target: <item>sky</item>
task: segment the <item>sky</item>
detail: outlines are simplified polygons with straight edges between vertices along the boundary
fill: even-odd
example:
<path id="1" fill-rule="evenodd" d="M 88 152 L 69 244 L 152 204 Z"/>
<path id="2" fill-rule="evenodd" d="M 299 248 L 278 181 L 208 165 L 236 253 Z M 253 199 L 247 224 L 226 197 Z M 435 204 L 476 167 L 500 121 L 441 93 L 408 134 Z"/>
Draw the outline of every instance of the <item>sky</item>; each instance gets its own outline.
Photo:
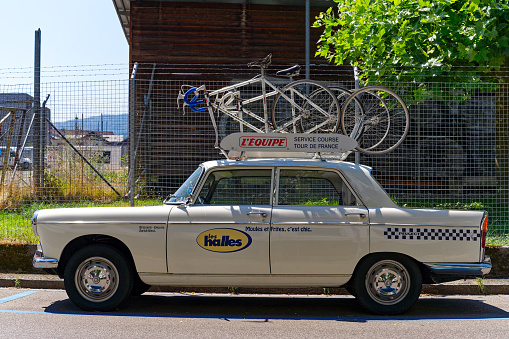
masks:
<path id="1" fill-rule="evenodd" d="M 34 61 L 35 30 L 41 28 L 41 67 L 43 71 L 47 68 L 66 66 L 93 65 L 124 65 L 126 69 L 129 61 L 129 47 L 113 4 L 112 0 L 90 0 L 86 1 L 66 0 L 22 0 L 18 1 L 2 0 L 0 6 L 0 84 L 26 82 L 18 77 L 25 76 L 32 82 Z"/>

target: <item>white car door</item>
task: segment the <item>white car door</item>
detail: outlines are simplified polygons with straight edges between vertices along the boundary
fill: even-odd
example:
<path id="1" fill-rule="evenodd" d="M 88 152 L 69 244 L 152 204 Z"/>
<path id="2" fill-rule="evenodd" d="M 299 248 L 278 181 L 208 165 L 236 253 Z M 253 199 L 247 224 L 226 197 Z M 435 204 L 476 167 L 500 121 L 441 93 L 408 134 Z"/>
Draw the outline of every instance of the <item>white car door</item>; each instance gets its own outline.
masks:
<path id="1" fill-rule="evenodd" d="M 175 274 L 270 274 L 269 255 L 269 230 L 272 205 L 273 169 L 225 169 L 213 170 L 208 173 L 193 205 L 184 205 L 171 209 L 168 225 L 168 272 Z"/>
<path id="2" fill-rule="evenodd" d="M 307 275 L 352 274 L 353 270 L 359 259 L 369 252 L 369 217 L 367 208 L 361 205 L 339 173 L 332 170 L 317 170 L 309 169 L 299 170 L 278 168 L 278 191 L 276 195 L 277 203 L 273 208 L 270 241 L 271 274 Z"/>

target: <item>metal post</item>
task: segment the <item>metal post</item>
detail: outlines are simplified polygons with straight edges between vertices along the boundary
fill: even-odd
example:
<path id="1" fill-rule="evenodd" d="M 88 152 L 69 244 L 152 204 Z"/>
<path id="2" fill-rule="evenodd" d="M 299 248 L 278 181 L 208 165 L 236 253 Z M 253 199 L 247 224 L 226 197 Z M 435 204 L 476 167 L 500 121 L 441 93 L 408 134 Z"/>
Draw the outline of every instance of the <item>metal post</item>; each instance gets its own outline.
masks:
<path id="1" fill-rule="evenodd" d="M 354 74 L 355 86 L 355 90 L 356 90 L 360 89 L 360 85 L 359 74 L 357 65 L 354 65 Z M 360 163 L 360 154 L 357 150 L 357 152 L 355 152 L 355 163 L 358 164 Z M 358 114 L 359 114 L 357 105 L 355 105 L 355 112 L 356 118 L 355 120 L 357 121 Z"/>
<path id="2" fill-rule="evenodd" d="M 135 157 L 137 156 L 140 143 L 142 139 L 144 129 L 148 131 L 145 136 L 146 140 L 147 147 L 146 154 L 147 161 L 145 161 L 144 172 L 148 173 L 147 178 L 151 186 L 153 178 L 151 169 L 152 159 L 151 136 L 152 128 L 151 124 L 152 118 L 151 119 L 152 107 L 152 101 L 151 97 L 153 88 L 154 76 L 155 75 L 156 63 L 154 63 L 153 66 L 149 86 L 148 93 L 145 95 L 144 104 L 145 105 L 142 119 L 138 134 L 135 151 Z M 145 129 L 145 124 L 147 126 Z"/>
<path id="3" fill-rule="evenodd" d="M 136 144 L 135 139 L 135 81 L 138 64 L 136 62 L 133 66 L 132 72 L 130 80 L 130 98 L 129 121 L 129 175 L 128 179 L 129 189 L 130 206 L 134 208 L 135 184 L 135 166 L 136 162 L 135 147 Z"/>
<path id="4" fill-rule="evenodd" d="M 421 177 L 421 146 L 422 148 L 421 141 L 421 127 L 420 120 L 421 108 L 420 110 L 421 105 L 417 104 L 416 106 L 417 110 L 416 118 L 417 122 L 417 189 L 418 187 L 417 193 L 417 197 L 422 197 L 421 182 L 422 182 Z"/>
<path id="5" fill-rule="evenodd" d="M 310 0 L 306 0 L 305 7 L 305 17 L 306 15 L 305 22 L 305 65 L 306 71 L 305 69 L 306 74 L 305 75 L 306 79 L 310 79 L 310 24 Z"/>
<path id="6" fill-rule="evenodd" d="M 46 163 L 45 162 L 47 143 L 47 139 L 49 131 L 47 121 L 51 120 L 49 116 L 47 116 L 46 104 L 49 99 L 50 95 L 48 93 L 45 99 L 42 104 L 40 113 L 41 125 L 41 134 L 40 143 L 41 147 L 40 156 L 41 188 L 45 188 L 45 175 L 44 177 Z"/>
<path id="7" fill-rule="evenodd" d="M 42 195 L 42 182 L 41 153 L 41 130 L 42 124 L 40 102 L 40 78 L 41 56 L 41 31 L 40 28 L 35 31 L 35 40 L 34 63 L 34 98 L 33 96 L 34 104 L 34 110 L 33 114 L 35 115 L 33 140 L 34 148 L 34 164 L 33 162 L 34 170 L 34 183 L 36 192 L 36 196 L 41 197 Z"/>
<path id="8" fill-rule="evenodd" d="M 148 107 L 150 107 L 152 89 L 153 87 L 153 81 L 155 70 L 156 64 L 153 64 L 153 67 L 150 81 L 149 86 L 148 93 L 145 95 L 144 104 L 145 105 L 143 114 L 138 133 L 135 150 L 134 153 L 135 158 L 136 158 L 140 143 L 143 133 Z M 149 133 L 146 134 L 150 135 L 150 130 L 149 128 Z"/>

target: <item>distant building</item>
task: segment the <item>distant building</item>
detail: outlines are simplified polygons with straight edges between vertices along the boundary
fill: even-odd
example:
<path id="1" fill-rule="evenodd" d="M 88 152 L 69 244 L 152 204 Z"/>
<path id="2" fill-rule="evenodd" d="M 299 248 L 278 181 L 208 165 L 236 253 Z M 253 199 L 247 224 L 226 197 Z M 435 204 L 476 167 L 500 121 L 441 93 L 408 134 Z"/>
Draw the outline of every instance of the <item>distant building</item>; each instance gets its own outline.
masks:
<path id="1" fill-rule="evenodd" d="M 14 108 L 19 108 L 20 110 L 16 111 L 16 117 L 14 125 L 12 128 L 12 133 L 11 146 L 16 147 L 20 140 L 23 140 L 27 134 L 30 127 L 30 123 L 32 120 L 34 112 L 32 109 L 33 103 L 33 98 L 31 95 L 24 93 L 0 93 L 0 122 L 11 111 L 7 110 L 2 110 L 1 107 Z M 6 146 L 8 141 L 8 135 L 11 128 L 11 116 L 0 125 L 1 130 L 0 133 L 0 146 Z M 28 145 L 33 145 L 33 125 L 27 140 Z M 45 108 L 46 117 L 51 118 L 51 112 L 49 108 Z M 49 126 L 46 129 L 46 134 L 49 138 Z M 23 126 L 21 131 L 21 126 Z"/>
<path id="2" fill-rule="evenodd" d="M 67 130 L 63 129 L 58 131 L 90 162 L 96 167 L 101 170 L 119 170 L 123 167 L 122 158 L 126 152 L 125 148 L 124 135 L 116 135 L 111 132 L 106 132 L 82 130 Z M 50 141 L 47 154 L 48 156 L 48 165 L 51 167 L 60 166 L 62 162 L 79 160 L 79 157 L 57 131 L 52 130 L 50 136 Z"/>

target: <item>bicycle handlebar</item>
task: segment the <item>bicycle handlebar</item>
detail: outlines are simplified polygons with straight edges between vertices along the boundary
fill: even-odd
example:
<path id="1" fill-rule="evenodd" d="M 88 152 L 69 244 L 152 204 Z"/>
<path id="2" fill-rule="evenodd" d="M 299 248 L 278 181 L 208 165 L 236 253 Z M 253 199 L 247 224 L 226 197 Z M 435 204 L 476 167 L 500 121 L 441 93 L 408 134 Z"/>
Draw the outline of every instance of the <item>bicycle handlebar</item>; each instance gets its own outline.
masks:
<path id="1" fill-rule="evenodd" d="M 201 107 L 197 108 L 194 106 L 202 104 L 205 102 L 202 100 L 198 100 L 199 96 L 198 92 L 197 94 L 197 89 L 193 87 L 186 91 L 183 98 L 184 102 L 188 105 L 189 105 L 190 109 L 195 112 L 202 112 L 208 109 L 205 107 Z M 193 92 L 194 94 L 193 98 L 189 99 L 189 94 L 190 96 Z"/>

